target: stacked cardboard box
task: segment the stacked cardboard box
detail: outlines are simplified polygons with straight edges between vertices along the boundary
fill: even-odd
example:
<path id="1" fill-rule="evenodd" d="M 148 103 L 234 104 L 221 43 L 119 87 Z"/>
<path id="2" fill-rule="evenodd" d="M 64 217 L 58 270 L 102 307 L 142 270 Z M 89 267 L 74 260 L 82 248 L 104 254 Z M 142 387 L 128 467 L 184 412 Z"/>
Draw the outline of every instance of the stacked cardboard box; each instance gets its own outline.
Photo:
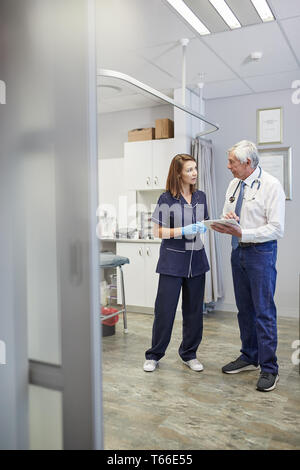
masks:
<path id="1" fill-rule="evenodd" d="M 172 120 L 168 119 L 159 119 L 155 121 L 155 139 L 163 139 L 174 138 L 174 123 Z"/>
<path id="2" fill-rule="evenodd" d="M 155 129 L 153 128 L 142 128 L 138 129 L 135 129 L 128 132 L 128 142 L 151 140 L 155 139 Z"/>

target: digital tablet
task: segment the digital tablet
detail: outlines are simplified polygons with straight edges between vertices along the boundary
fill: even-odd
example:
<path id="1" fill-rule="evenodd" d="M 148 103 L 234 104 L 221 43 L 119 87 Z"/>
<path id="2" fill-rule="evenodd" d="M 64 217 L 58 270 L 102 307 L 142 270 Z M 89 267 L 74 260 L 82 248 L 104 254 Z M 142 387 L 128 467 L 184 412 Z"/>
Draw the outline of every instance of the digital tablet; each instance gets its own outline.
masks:
<path id="1" fill-rule="evenodd" d="M 211 224 L 212 225 L 216 223 L 226 225 L 239 225 L 237 221 L 234 219 L 217 219 L 215 220 L 207 220 L 203 221 L 204 224 L 207 228 L 211 228 Z"/>

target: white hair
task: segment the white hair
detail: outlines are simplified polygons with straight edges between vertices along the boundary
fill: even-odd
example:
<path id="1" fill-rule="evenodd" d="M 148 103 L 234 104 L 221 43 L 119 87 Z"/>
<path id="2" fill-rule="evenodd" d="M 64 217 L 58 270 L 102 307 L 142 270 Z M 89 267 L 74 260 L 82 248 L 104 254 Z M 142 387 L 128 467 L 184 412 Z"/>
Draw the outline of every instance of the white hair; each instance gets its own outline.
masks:
<path id="1" fill-rule="evenodd" d="M 244 140 L 242 140 L 236 144 L 231 148 L 227 151 L 228 154 L 233 153 L 236 157 L 241 163 L 246 163 L 249 158 L 251 161 L 251 166 L 252 168 L 256 168 L 259 163 L 259 156 L 256 145 L 250 141 Z"/>

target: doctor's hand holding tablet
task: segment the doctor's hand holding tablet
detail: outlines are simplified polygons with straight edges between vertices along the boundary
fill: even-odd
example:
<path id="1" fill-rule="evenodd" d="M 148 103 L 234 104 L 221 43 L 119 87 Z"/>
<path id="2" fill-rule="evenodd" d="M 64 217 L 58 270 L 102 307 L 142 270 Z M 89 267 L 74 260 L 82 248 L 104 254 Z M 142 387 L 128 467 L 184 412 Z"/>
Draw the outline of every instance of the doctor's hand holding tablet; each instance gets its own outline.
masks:
<path id="1" fill-rule="evenodd" d="M 234 212 L 230 212 L 225 215 L 223 219 L 211 220 L 203 221 L 203 223 L 206 227 L 216 231 L 220 233 L 223 233 L 236 236 L 237 237 L 241 237 L 242 232 L 239 223 L 239 218 Z"/>

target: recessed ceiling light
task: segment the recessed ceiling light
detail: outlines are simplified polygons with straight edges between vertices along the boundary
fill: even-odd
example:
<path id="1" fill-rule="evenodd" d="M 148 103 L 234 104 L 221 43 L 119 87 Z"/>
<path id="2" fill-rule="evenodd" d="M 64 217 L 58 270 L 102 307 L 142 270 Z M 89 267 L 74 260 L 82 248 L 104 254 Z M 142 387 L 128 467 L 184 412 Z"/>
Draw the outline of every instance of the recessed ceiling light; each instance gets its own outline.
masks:
<path id="1" fill-rule="evenodd" d="M 257 11 L 263 22 L 273 21 L 275 19 L 269 6 L 266 0 L 250 0 Z"/>
<path id="2" fill-rule="evenodd" d="M 192 11 L 184 2 L 183 0 L 167 0 L 170 5 L 195 29 L 200 35 L 205 35 L 210 34 L 210 32 L 206 27 Z"/>
<path id="3" fill-rule="evenodd" d="M 210 2 L 218 12 L 223 19 L 226 23 L 231 29 L 236 29 L 241 27 L 241 25 L 239 21 L 228 6 L 225 0 L 209 0 Z"/>

